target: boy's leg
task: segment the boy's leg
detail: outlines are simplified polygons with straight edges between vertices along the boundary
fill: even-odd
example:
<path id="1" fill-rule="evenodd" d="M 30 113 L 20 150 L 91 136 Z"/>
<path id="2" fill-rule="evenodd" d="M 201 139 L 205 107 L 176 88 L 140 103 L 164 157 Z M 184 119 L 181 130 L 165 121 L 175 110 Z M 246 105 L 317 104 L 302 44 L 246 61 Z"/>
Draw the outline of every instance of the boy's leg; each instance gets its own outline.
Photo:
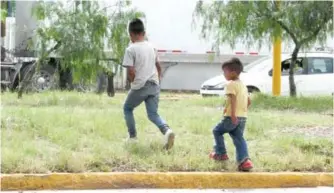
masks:
<path id="1" fill-rule="evenodd" d="M 147 97 L 142 93 L 144 92 L 144 88 L 137 90 L 130 90 L 125 101 L 123 108 L 124 116 L 128 130 L 130 139 L 131 138 L 135 138 L 137 134 L 136 130 L 134 117 L 133 112 L 134 108 L 141 104 L 145 99 Z"/>
<path id="2" fill-rule="evenodd" d="M 164 135 L 169 128 L 165 121 L 162 119 L 158 113 L 159 99 L 160 93 L 160 89 L 158 85 L 152 82 L 148 82 L 147 92 L 148 94 L 147 98 L 145 99 L 145 103 L 148 119 L 152 122 L 159 128 L 163 135 Z"/>
<path id="3" fill-rule="evenodd" d="M 158 85 L 154 83 L 150 83 L 149 89 L 148 89 L 150 94 L 145 100 L 145 104 L 149 120 L 155 124 L 160 130 L 162 134 L 166 136 L 166 140 L 165 149 L 169 149 L 173 146 L 174 142 L 175 135 L 173 132 L 166 123 L 160 116 L 158 113 L 160 89 Z"/>
<path id="4" fill-rule="evenodd" d="M 159 95 L 154 95 L 152 96 L 148 96 L 146 100 L 145 101 L 147 115 L 150 120 L 153 123 L 159 128 L 162 134 L 165 134 L 168 129 L 168 125 L 166 123 L 160 116 L 158 113 L 159 99 Z"/>
<path id="5" fill-rule="evenodd" d="M 168 125 L 166 123 L 160 116 L 158 113 L 158 112 L 159 94 L 155 95 L 151 95 L 146 98 L 145 103 L 146 108 L 147 112 L 147 115 L 150 121 L 154 123 L 160 130 L 162 134 L 165 134 L 168 129 Z"/>
<path id="6" fill-rule="evenodd" d="M 247 144 L 243 136 L 246 123 L 246 118 L 237 118 L 239 119 L 239 123 L 236 129 L 235 129 L 230 132 L 229 133 L 232 139 L 236 149 L 236 157 L 238 164 L 240 164 L 246 160 L 249 159 L 248 150 Z"/>
<path id="7" fill-rule="evenodd" d="M 215 143 L 214 149 L 216 154 L 219 155 L 225 155 L 226 153 L 226 149 L 223 134 L 226 133 L 227 133 L 236 128 L 235 124 L 234 126 L 230 117 L 225 117 L 221 122 L 214 127 L 213 132 Z"/>

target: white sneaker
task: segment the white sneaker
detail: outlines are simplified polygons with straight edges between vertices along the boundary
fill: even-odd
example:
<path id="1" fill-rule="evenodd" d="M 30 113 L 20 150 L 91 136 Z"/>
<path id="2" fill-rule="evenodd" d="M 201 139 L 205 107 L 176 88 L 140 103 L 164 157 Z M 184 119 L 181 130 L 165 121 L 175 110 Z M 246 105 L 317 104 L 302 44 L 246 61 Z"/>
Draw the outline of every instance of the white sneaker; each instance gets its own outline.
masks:
<path id="1" fill-rule="evenodd" d="M 125 139 L 125 142 L 128 143 L 137 143 L 138 141 L 138 139 L 136 138 L 131 138 L 129 137 Z"/>
<path id="2" fill-rule="evenodd" d="M 175 136 L 174 132 L 170 129 L 169 128 L 165 134 L 165 141 L 166 139 L 165 143 L 164 148 L 167 150 L 171 149 L 173 147 L 174 143 Z"/>

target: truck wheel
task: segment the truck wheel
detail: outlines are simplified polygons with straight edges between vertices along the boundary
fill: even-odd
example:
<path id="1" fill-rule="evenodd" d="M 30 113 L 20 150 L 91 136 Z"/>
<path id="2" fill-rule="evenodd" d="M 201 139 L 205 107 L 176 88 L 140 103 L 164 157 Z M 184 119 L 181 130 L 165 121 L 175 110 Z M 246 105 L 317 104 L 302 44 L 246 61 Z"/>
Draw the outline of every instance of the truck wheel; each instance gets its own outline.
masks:
<path id="1" fill-rule="evenodd" d="M 45 65 L 41 66 L 40 70 L 36 72 L 32 79 L 32 81 L 31 86 L 34 91 L 41 92 L 48 90 L 54 89 L 55 88 L 57 84 L 55 78 L 55 68 L 50 65 Z"/>

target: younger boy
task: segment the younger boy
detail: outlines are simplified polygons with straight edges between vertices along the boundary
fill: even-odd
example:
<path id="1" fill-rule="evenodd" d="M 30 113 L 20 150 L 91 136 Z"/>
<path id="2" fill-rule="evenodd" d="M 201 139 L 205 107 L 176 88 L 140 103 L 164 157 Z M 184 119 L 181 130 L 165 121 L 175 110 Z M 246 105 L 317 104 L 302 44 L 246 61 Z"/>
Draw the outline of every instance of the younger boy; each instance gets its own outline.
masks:
<path id="1" fill-rule="evenodd" d="M 128 68 L 128 76 L 131 83 L 131 88 L 126 99 L 123 107 L 124 115 L 129 134 L 129 140 L 134 140 L 137 136 L 134 117 L 133 110 L 143 102 L 145 102 L 146 109 L 148 118 L 160 129 L 161 133 L 165 135 L 166 139 L 164 146 L 167 150 L 173 147 L 175 135 L 163 119 L 158 115 L 158 108 L 160 89 L 161 70 L 157 54 L 153 46 L 146 41 L 145 40 L 145 31 L 143 22 L 139 19 L 133 19 L 129 25 L 129 33 L 132 44 L 126 49 L 123 62 L 123 66 Z"/>
<path id="2" fill-rule="evenodd" d="M 222 68 L 225 78 L 229 81 L 225 88 L 226 100 L 226 104 L 224 114 L 224 118 L 221 122 L 217 124 L 213 130 L 213 133 L 215 141 L 214 152 L 210 153 L 210 158 L 216 160 L 228 160 L 228 156 L 226 150 L 223 135 L 228 132 L 233 141 L 234 145 L 236 149 L 236 157 L 238 164 L 238 169 L 241 171 L 248 171 L 253 168 L 253 165 L 249 158 L 247 145 L 243 135 L 246 123 L 247 115 L 247 111 L 250 104 L 250 99 L 248 95 L 248 91 L 246 86 L 242 82 L 239 78 L 239 76 L 243 69 L 243 66 L 240 60 L 236 58 L 233 58 L 223 63 Z"/>

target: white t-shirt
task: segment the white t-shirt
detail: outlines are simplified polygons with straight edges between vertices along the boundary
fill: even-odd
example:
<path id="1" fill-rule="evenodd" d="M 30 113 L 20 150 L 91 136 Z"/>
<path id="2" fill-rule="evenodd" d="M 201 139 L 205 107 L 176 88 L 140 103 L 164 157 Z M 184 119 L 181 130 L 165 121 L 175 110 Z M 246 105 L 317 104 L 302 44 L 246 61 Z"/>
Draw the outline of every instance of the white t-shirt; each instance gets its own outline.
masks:
<path id="1" fill-rule="evenodd" d="M 122 65 L 125 67 L 131 67 L 133 66 L 135 70 L 135 78 L 133 82 L 131 84 L 131 89 L 137 90 L 143 87 L 147 81 L 152 81 L 156 83 L 157 84 L 159 84 L 159 79 L 157 70 L 156 65 L 156 61 L 158 60 L 158 56 L 156 51 L 154 47 L 149 42 L 145 41 L 141 42 L 136 42 L 132 44 L 126 49 Z"/>

